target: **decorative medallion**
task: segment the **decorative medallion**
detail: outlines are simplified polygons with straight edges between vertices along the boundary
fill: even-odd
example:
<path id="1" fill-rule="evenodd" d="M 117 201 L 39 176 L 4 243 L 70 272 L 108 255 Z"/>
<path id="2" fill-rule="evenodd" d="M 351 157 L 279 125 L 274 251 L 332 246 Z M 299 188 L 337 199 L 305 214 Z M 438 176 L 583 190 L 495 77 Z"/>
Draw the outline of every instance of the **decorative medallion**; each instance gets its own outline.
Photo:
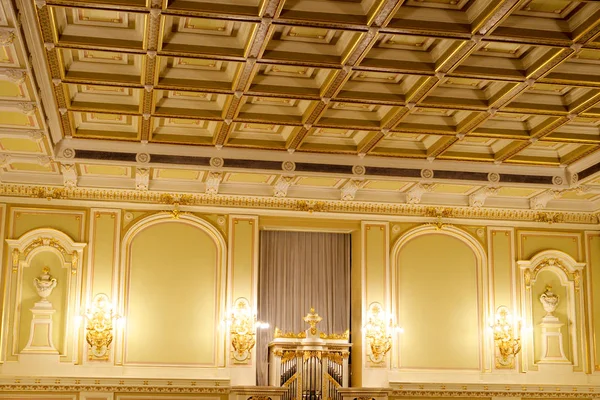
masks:
<path id="1" fill-rule="evenodd" d="M 577 173 L 573 173 L 571 176 L 571 184 L 573 185 L 577 184 L 578 180 L 579 182 L 579 177 Z"/>
<path id="2" fill-rule="evenodd" d="M 422 169 L 421 172 L 421 177 L 424 179 L 431 179 L 434 177 L 434 173 L 433 170 L 429 169 Z"/>
<path id="3" fill-rule="evenodd" d="M 136 156 L 136 161 L 139 163 L 143 163 L 143 164 L 151 162 L 150 161 L 150 155 L 147 153 L 138 153 Z"/>
<path id="4" fill-rule="evenodd" d="M 487 177 L 489 182 L 496 183 L 498 183 L 500 180 L 500 176 L 498 173 L 494 172 L 490 172 Z"/>
<path id="5" fill-rule="evenodd" d="M 223 158 L 217 157 L 212 157 L 210 160 L 210 166 L 214 168 L 220 168 L 224 165 L 224 161 Z"/>
<path id="6" fill-rule="evenodd" d="M 365 167 L 361 165 L 354 165 L 352 169 L 352 173 L 356 175 L 364 175 L 366 171 Z"/>
<path id="7" fill-rule="evenodd" d="M 293 161 L 286 161 L 282 163 L 282 170 L 286 171 L 287 172 L 291 172 L 295 171 L 296 165 Z"/>

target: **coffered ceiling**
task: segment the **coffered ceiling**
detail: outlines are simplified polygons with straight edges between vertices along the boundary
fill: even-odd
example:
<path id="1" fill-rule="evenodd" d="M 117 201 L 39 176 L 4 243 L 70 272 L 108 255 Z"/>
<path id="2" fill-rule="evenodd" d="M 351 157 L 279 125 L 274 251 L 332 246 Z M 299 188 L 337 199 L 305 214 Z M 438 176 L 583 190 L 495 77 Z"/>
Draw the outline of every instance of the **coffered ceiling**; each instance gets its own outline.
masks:
<path id="1" fill-rule="evenodd" d="M 4 169 L 2 182 L 194 192 L 224 192 L 258 195 L 418 202 L 465 205 L 546 208 L 594 211 L 600 207 L 600 2 L 555 0 L 43 0 L 2 0 L 0 14 L 0 150 Z"/>

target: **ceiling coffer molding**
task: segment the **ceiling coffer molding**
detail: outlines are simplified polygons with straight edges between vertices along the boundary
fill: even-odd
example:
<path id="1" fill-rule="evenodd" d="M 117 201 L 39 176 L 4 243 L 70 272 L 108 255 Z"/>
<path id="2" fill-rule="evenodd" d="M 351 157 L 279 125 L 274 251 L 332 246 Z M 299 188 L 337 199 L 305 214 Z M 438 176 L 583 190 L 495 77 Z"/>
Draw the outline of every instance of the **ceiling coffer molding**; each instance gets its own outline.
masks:
<path id="1" fill-rule="evenodd" d="M 27 77 L 27 72 L 25 69 L 11 68 L 0 68 L 0 75 L 6 77 L 9 81 L 14 83 L 20 85 L 24 83 Z"/>
<path id="2" fill-rule="evenodd" d="M 481 202 L 481 186 L 513 186 L 559 190 L 596 181 L 599 172 L 600 126 L 600 60 L 597 42 L 597 5 L 587 1 L 554 13 L 519 0 L 474 0 L 445 6 L 426 2 L 378 0 L 358 7 L 354 2 L 322 2 L 314 9 L 305 9 L 302 2 L 274 0 L 246 8 L 242 14 L 226 0 L 182 3 L 152 0 L 144 7 L 116 0 L 82 6 L 78 1 L 36 0 L 15 11 L 9 3 L 7 28 L 0 28 L 0 41 L 16 62 L 0 69 L 0 79 L 15 84 L 22 95 L 18 100 L 2 100 L 1 106 L 21 114 L 23 129 L 44 131 L 47 139 L 37 139 L 42 155 L 80 168 L 91 160 L 135 168 L 217 168 L 209 162 L 219 148 L 224 170 L 274 174 L 271 186 L 282 172 L 291 175 L 340 176 L 339 191 L 350 178 L 459 183 L 475 186 L 473 205 Z M 574 209 L 597 209 L 598 198 L 573 191 L 568 200 Z M 16 163 L 3 173 L 3 180 L 38 183 Z M 233 149 L 267 152 L 278 157 L 247 156 L 236 159 L 225 155 Z M 46 182 L 55 184 L 62 169 L 53 167 Z M 293 158 L 294 170 L 281 167 L 285 157 Z M 134 179 L 123 179 L 117 186 L 132 188 Z M 13 56 L 33 52 L 30 63 Z M 112 40 L 116 27 L 124 33 L 120 41 Z M 37 83 L 42 84 L 43 105 L 38 102 Z M 52 129 L 48 130 L 45 112 L 51 113 Z M 329 161 L 328 157 L 347 157 L 345 162 Z M 303 162 L 306 154 L 323 159 Z M 138 160 L 137 153 L 145 153 L 152 159 Z M 237 185 L 249 185 L 227 181 L 227 190 Z M 70 147 L 75 154 L 63 153 L 64 146 Z M 363 169 L 359 174 L 354 167 L 358 161 Z M 524 173 L 509 169 L 521 165 Z M 22 33 L 20 19 L 29 30 Z M 134 142 L 141 150 L 128 150 Z M 382 165 L 381 159 L 390 159 L 390 165 Z M 23 160 L 18 152 L 6 151 Z M 425 23 L 419 15 L 431 16 Z"/>
<path id="3" fill-rule="evenodd" d="M 521 143 L 522 132 L 535 139 L 551 141 L 563 135 L 556 130 L 586 114 L 598 101 L 583 89 L 562 101 L 567 114 L 553 103 L 553 85 L 575 85 L 580 79 L 562 77 L 562 69 L 581 71 L 597 61 L 586 52 L 593 37 L 573 34 L 576 41 L 552 39 L 564 32 L 541 34 L 549 25 L 534 26 L 545 18 L 555 21 L 556 15 L 538 15 L 519 30 L 511 28 L 524 11 L 516 0 L 506 1 L 499 7 L 492 0 L 467 3 L 460 11 L 436 9 L 437 14 L 463 13 L 472 23 L 473 34 L 467 42 L 460 27 L 446 26 L 443 36 L 435 27 L 436 13 L 430 27 L 410 28 L 417 25 L 410 11 L 424 7 L 412 2 L 389 7 L 380 4 L 362 25 L 348 18 L 352 6 L 340 5 L 329 10 L 324 2 L 322 10 L 309 12 L 300 21 L 295 19 L 295 3 L 275 2 L 277 10 L 286 10 L 284 20 L 277 11 L 271 15 L 239 15 L 233 10 L 217 15 L 199 5 L 181 10 L 176 3 L 150 8 L 151 22 L 143 33 L 150 49 L 141 53 L 142 38 L 130 39 L 135 50 L 104 39 L 100 17 L 88 17 L 88 24 L 95 25 L 100 37 L 87 37 L 84 32 L 77 43 L 47 28 L 77 30 L 76 24 L 53 24 L 47 6 L 37 10 L 39 23 L 49 50 L 55 45 L 69 50 L 90 49 L 113 52 L 109 59 L 155 60 L 156 56 L 171 57 L 175 63 L 159 70 L 154 61 L 137 70 L 129 69 L 126 80 L 114 74 L 107 76 L 86 75 L 79 72 L 77 65 L 60 65 L 58 59 L 49 56 L 51 69 L 64 70 L 67 81 L 133 88 L 142 86 L 156 91 L 173 89 L 204 94 L 221 93 L 226 101 L 216 102 L 219 114 L 207 115 L 209 103 L 200 106 L 200 119 L 215 120 L 221 115 L 223 124 L 212 125 L 210 134 L 218 146 L 235 146 L 238 138 L 232 125 L 247 120 L 284 127 L 305 124 L 305 129 L 290 138 L 286 147 L 291 150 L 319 150 L 315 135 L 318 127 L 345 129 L 355 126 L 372 133 L 364 143 L 371 143 L 362 152 L 356 147 L 356 153 L 387 154 L 408 157 L 409 153 L 393 136 L 399 132 L 415 133 L 433 127 L 425 136 L 443 136 L 435 140 L 416 139 L 426 146 L 416 158 L 454 159 L 547 164 L 544 158 L 552 158 L 555 165 L 561 164 L 559 152 L 540 150 L 547 155 L 537 156 L 529 150 L 533 143 Z M 298 110 L 288 122 L 277 118 L 280 113 L 255 113 L 245 105 L 253 97 L 280 98 L 291 103 L 308 99 L 313 102 Z M 505 144 L 493 146 L 495 154 L 490 160 L 484 146 L 471 141 L 472 155 L 458 149 L 470 135 L 494 137 Z M 566 25 L 590 30 L 594 23 L 592 6 L 587 5 Z M 182 30 L 203 44 L 210 30 L 220 32 L 220 36 L 212 36 L 213 43 L 183 48 L 177 43 Z M 530 122 L 519 127 L 505 118 L 507 112 L 522 112 Z M 189 116 L 188 110 L 199 109 L 191 104 L 170 108 L 170 117 Z M 159 103 L 138 115 L 150 119 L 161 118 Z M 513 132 L 510 140 L 494 133 L 490 127 L 499 124 Z M 273 148 L 275 141 L 247 140 L 244 146 Z M 119 4 L 119 9 L 133 20 L 141 10 Z M 509 30 L 523 44 L 507 45 L 503 38 Z M 206 18 L 205 24 L 185 22 L 187 17 L 196 16 L 198 11 Z M 178 21 L 161 33 L 158 27 L 167 17 Z M 443 123 L 434 113 L 441 108 L 452 111 Z M 422 56 L 424 67 L 413 66 L 411 52 Z M 276 80 L 277 74 L 302 77 L 304 81 Z M 76 4 L 62 4 L 68 14 L 80 11 Z M 312 45 L 329 47 L 332 56 L 326 57 Z M 103 54 L 87 54 L 91 61 L 104 63 Z M 244 45 L 237 48 L 223 45 L 232 38 Z M 206 76 L 186 74 L 191 69 L 209 71 Z M 337 14 L 335 24 L 322 19 L 327 13 Z M 229 70 L 239 72 L 233 78 L 217 74 Z M 394 35 L 397 24 L 406 26 L 401 35 Z M 539 103 L 528 90 L 538 90 Z M 547 103 L 550 108 L 542 111 L 535 108 Z M 476 103 L 477 93 L 486 100 Z M 335 38 L 337 49 L 327 42 Z M 299 40 L 306 45 L 290 47 Z M 152 132 L 143 132 L 142 137 L 150 137 Z M 574 152 L 566 161 L 577 158 Z M 186 142 L 184 135 L 175 140 Z M 532 59 L 521 60 L 528 53 Z M 88 60 L 78 60 L 84 67 Z M 508 59 L 520 61 L 509 65 Z M 357 31 L 362 34 L 349 39 Z M 352 110 L 364 110 L 351 115 Z M 64 91 L 62 85 L 55 90 Z"/>

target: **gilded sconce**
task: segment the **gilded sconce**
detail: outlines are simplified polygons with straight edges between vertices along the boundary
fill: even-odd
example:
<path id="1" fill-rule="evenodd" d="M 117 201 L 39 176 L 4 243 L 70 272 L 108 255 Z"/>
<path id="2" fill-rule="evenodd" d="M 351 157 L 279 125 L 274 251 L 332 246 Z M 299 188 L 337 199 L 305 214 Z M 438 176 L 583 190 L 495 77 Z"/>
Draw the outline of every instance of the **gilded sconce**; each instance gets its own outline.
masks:
<path id="1" fill-rule="evenodd" d="M 386 314 L 382 308 L 381 304 L 375 302 L 370 305 L 368 313 L 368 319 L 364 329 L 366 339 L 369 350 L 368 353 L 368 357 L 371 362 L 377 364 L 383 363 L 385 360 L 385 355 L 391 350 L 392 344 L 392 336 L 390 332 L 393 328 L 391 320 L 387 321 Z"/>
<path id="2" fill-rule="evenodd" d="M 237 362 L 243 363 L 249 360 L 251 356 L 251 351 L 255 344 L 255 329 L 259 327 L 268 327 L 268 324 L 261 323 L 256 321 L 256 317 L 253 312 L 247 299 L 243 298 L 239 298 L 234 302 L 234 306 L 228 319 L 229 328 L 233 359 Z"/>
<path id="3" fill-rule="evenodd" d="M 514 359 L 521 349 L 521 340 L 518 334 L 520 330 L 520 322 L 515 330 L 515 325 L 511 314 L 506 306 L 500 306 L 497 310 L 495 318 L 495 322 L 491 327 L 493 331 L 495 345 L 497 349 L 496 358 L 496 368 L 514 368 Z"/>
<path id="4" fill-rule="evenodd" d="M 103 294 L 97 294 L 93 300 L 91 309 L 86 314 L 87 323 L 86 330 L 86 340 L 89 346 L 89 356 L 90 360 L 108 360 L 110 345 L 113 340 L 113 321 L 118 317 L 114 314 L 112 305 L 109 300 L 107 295 Z"/>

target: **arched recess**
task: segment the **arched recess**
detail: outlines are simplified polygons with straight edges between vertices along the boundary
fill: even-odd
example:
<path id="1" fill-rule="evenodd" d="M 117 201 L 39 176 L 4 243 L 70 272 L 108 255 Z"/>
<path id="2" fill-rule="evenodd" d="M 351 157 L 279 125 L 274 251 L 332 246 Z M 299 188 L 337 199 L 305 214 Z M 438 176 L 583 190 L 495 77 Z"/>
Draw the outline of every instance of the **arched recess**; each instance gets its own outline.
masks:
<path id="1" fill-rule="evenodd" d="M 537 370 L 540 364 L 573 364 L 573 371 L 583 371 L 584 365 L 585 322 L 583 273 L 586 264 L 578 262 L 569 255 L 561 251 L 555 250 L 545 250 L 534 255 L 531 259 L 516 261 L 519 268 L 520 282 L 521 312 L 525 327 L 522 342 L 522 356 L 524 360 L 521 367 L 525 370 Z M 559 324 L 564 324 L 560 327 L 564 356 L 562 360 L 544 357 L 543 348 L 542 319 L 548 314 L 540 301 L 540 297 L 545 291 L 547 286 L 551 286 L 551 291 L 559 296 L 558 307 L 552 314 L 558 318 Z M 558 328 L 548 329 L 554 332 Z"/>
<path id="2" fill-rule="evenodd" d="M 226 297 L 226 242 L 218 230 L 208 222 L 191 214 L 181 214 L 175 219 L 171 214 L 159 213 L 140 220 L 127 231 L 122 240 L 118 297 L 117 302 L 120 315 L 125 317 L 124 322 L 116 332 L 115 363 L 121 365 L 158 365 L 208 367 L 225 366 L 225 335 L 220 326 L 225 315 Z"/>
<path id="3" fill-rule="evenodd" d="M 12 330 L 3 349 L 3 360 L 15 358 L 24 348 L 29 334 L 32 315 L 30 310 L 39 299 L 32 281 L 41 274 L 44 267 L 48 267 L 52 276 L 57 279 L 57 285 L 48 299 L 56 311 L 53 316 L 53 341 L 62 362 L 74 362 L 76 358 L 76 349 L 78 345 L 77 326 L 74 317 L 80 314 L 80 296 L 82 280 L 82 270 L 83 250 L 87 244 L 74 242 L 68 235 L 58 230 L 49 228 L 40 228 L 24 233 L 19 239 L 7 239 L 10 268 L 6 269 L 7 292 L 10 306 L 4 308 L 5 317 Z"/>
<path id="4" fill-rule="evenodd" d="M 486 316 L 490 313 L 488 295 L 489 285 L 485 250 L 479 242 L 466 232 L 451 225 L 422 225 L 408 231 L 397 240 L 391 250 L 391 280 L 392 312 L 399 326 L 403 327 L 403 333 L 395 336 L 391 359 L 393 369 L 450 370 L 483 370 L 489 368 L 491 342 L 485 326 Z"/>

